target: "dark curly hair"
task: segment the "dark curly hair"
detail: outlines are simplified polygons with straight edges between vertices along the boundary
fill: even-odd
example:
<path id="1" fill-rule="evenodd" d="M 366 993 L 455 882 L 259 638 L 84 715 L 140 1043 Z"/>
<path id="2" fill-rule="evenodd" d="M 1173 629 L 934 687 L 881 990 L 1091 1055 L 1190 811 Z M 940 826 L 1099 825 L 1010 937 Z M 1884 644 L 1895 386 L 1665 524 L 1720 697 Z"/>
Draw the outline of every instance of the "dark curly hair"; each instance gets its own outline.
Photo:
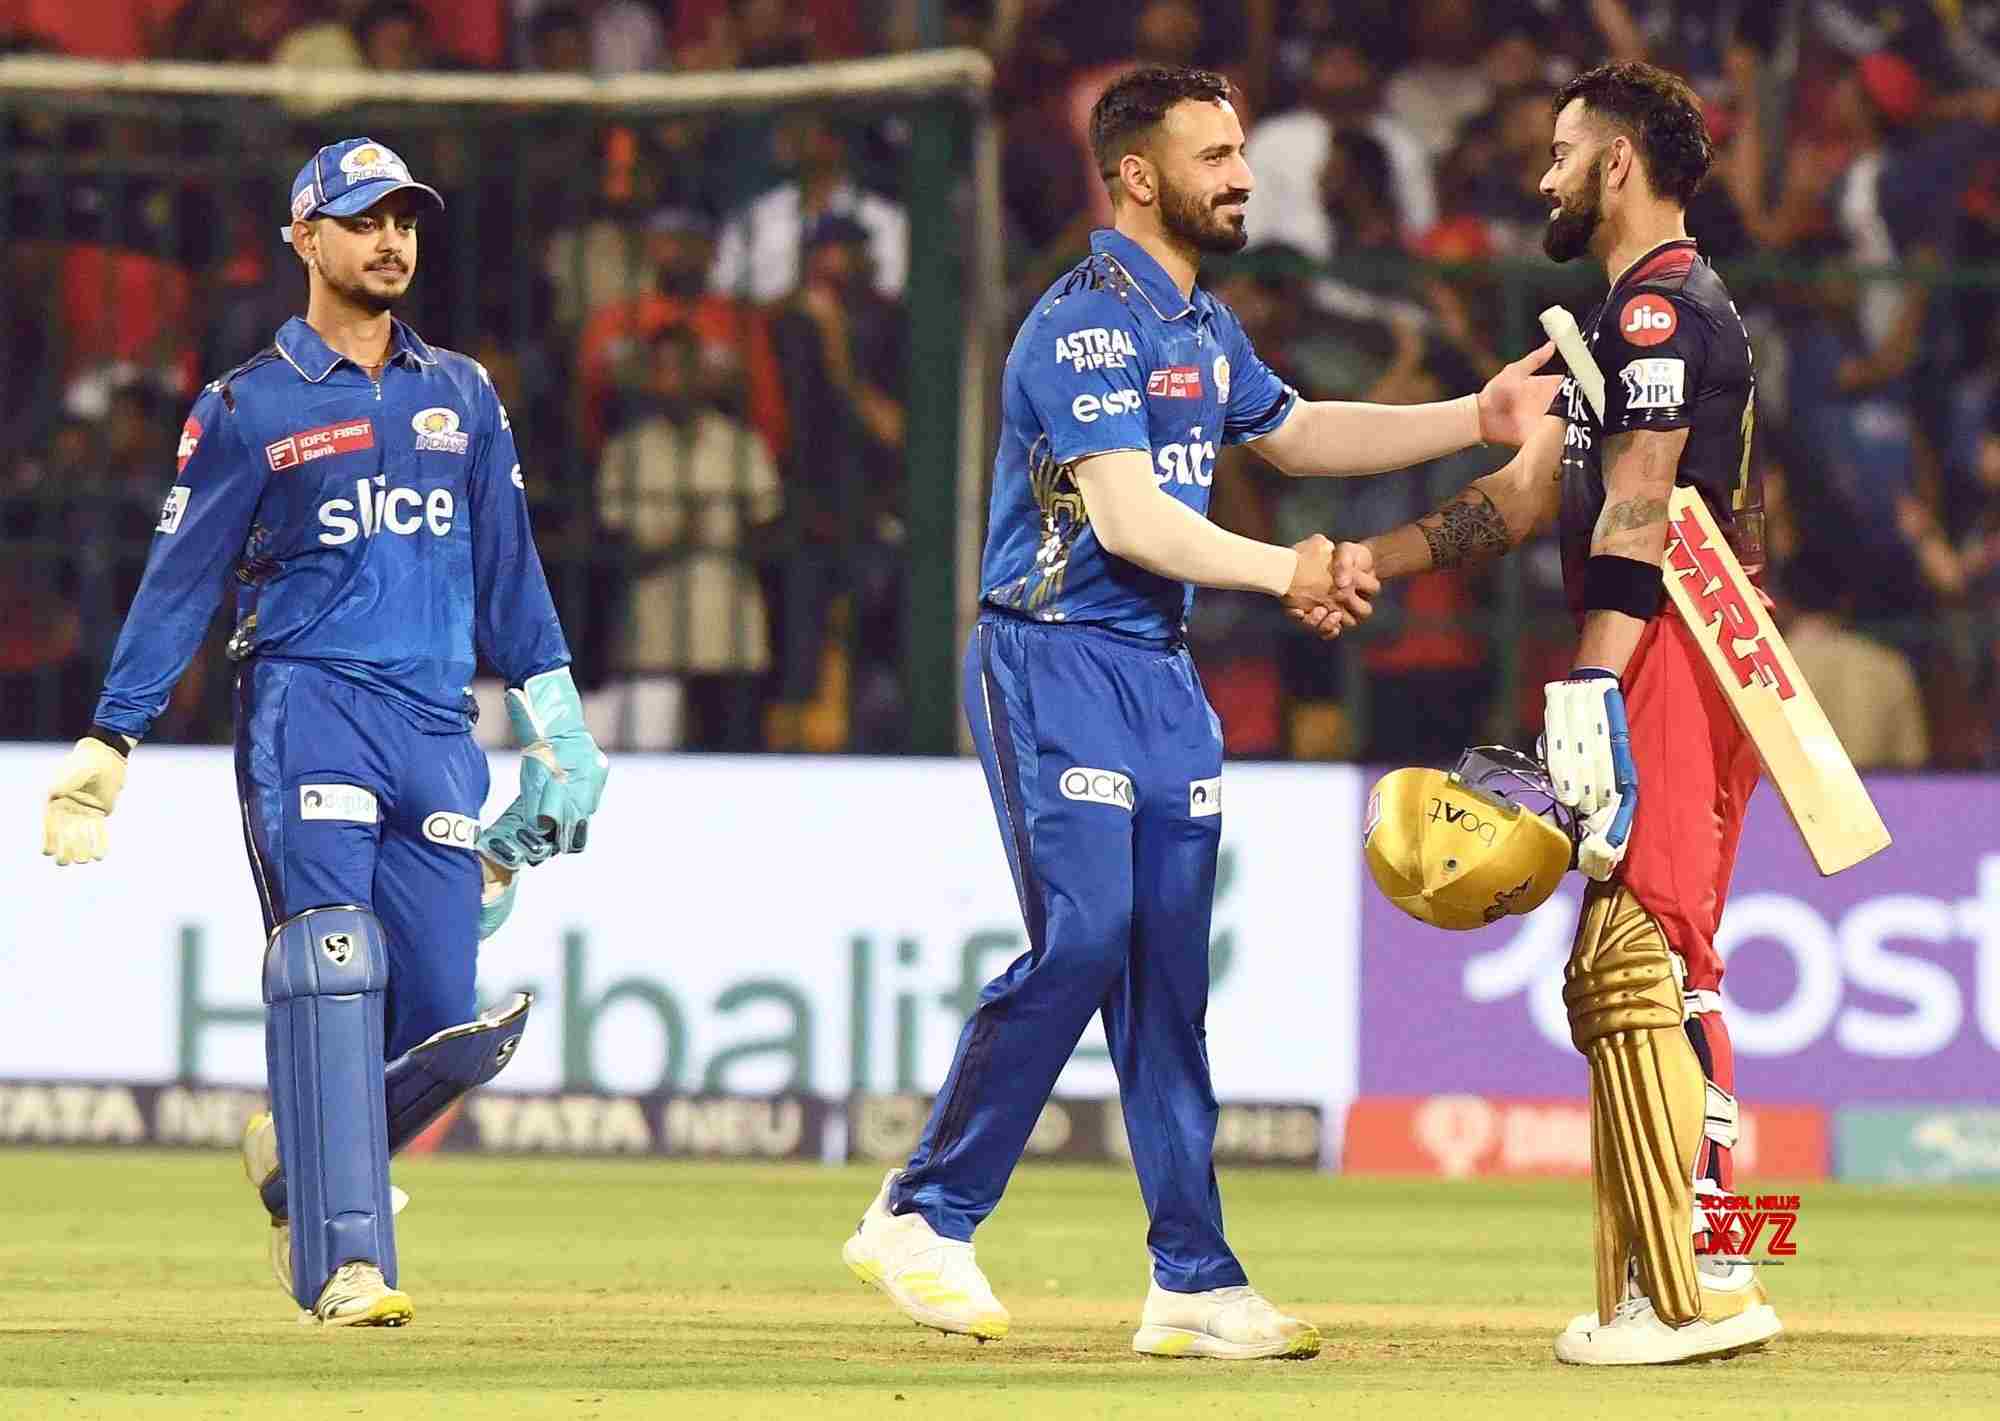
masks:
<path id="1" fill-rule="evenodd" d="M 1587 111 L 1622 129 L 1638 148 L 1652 191 L 1685 207 L 1697 193 L 1713 162 L 1713 147 L 1698 98 L 1682 78 L 1666 70 L 1637 60 L 1603 64 L 1575 76 L 1554 95 L 1551 113 L 1559 116 L 1570 103 L 1581 98 Z"/>
<path id="2" fill-rule="evenodd" d="M 1229 102 L 1232 92 L 1229 79 L 1212 71 L 1183 67 L 1146 67 L 1134 71 L 1112 82 L 1097 99 L 1090 114 L 1089 139 L 1101 177 L 1115 194 L 1120 159 L 1132 149 L 1132 140 L 1156 126 L 1173 106 L 1184 101 Z"/>

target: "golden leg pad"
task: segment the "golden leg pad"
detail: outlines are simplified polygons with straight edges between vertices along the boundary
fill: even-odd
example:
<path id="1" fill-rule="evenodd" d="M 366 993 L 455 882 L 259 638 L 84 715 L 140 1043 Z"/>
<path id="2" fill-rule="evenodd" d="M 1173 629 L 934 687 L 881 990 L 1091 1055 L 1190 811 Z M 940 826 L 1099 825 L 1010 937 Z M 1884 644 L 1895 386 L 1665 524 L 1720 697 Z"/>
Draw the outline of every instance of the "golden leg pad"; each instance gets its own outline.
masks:
<path id="1" fill-rule="evenodd" d="M 1693 1171 L 1703 1131 L 1706 1081 L 1683 1028 L 1684 1008 L 1667 940 L 1657 921 L 1620 885 L 1592 883 L 1586 893 L 1584 910 L 1565 976 L 1564 996 L 1575 1044 L 1590 1066 L 1597 1301 L 1600 1319 L 1608 1323 L 1624 1295 L 1628 1260 L 1636 1260 L 1640 1284 L 1663 1322 L 1678 1327 L 1699 1318 L 1703 1309 L 1692 1243 Z"/>

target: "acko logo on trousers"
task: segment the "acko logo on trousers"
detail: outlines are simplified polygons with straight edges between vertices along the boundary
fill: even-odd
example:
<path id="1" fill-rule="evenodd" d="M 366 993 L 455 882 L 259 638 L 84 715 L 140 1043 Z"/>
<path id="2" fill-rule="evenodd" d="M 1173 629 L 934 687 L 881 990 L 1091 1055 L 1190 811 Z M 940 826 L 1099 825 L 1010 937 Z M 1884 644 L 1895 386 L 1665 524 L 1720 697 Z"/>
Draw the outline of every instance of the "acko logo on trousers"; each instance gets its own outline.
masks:
<path id="1" fill-rule="evenodd" d="M 1063 772 L 1059 784 L 1062 796 L 1073 801 L 1108 805 L 1131 812 L 1135 807 L 1135 791 L 1130 777 L 1119 772 L 1087 767 L 1074 767 Z"/>
<path id="2" fill-rule="evenodd" d="M 422 833 L 427 840 L 444 846 L 470 850 L 475 846 L 479 831 L 478 819 L 463 814 L 439 811 L 426 816 L 422 824 Z"/>

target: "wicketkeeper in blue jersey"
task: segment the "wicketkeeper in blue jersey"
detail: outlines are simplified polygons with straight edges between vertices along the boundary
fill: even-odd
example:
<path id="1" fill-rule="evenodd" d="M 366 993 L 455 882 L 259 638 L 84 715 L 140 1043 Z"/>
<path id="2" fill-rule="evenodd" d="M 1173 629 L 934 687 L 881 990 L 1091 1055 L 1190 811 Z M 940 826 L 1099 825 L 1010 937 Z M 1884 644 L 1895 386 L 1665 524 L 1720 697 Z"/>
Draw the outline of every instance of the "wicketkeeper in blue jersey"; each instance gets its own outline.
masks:
<path id="1" fill-rule="evenodd" d="M 359 137 L 322 147 L 296 176 L 284 238 L 309 272 L 308 312 L 280 327 L 272 345 L 203 389 L 181 431 L 175 475 L 88 734 L 69 753 L 47 798 L 44 851 L 63 865 L 99 859 L 128 764 L 191 658 L 225 588 L 236 592 L 236 770 L 246 845 L 269 936 L 263 971 L 271 1109 L 246 1130 L 244 1162 L 269 1214 L 272 1264 L 282 1286 L 320 1323 L 400 1326 L 413 1312 L 398 1284 L 388 1158 L 468 1090 L 494 1077 L 516 1050 L 530 1002 L 522 995 L 481 1015 L 473 995 L 478 944 L 510 911 L 516 869 L 583 848 L 608 769 L 583 720 L 569 654 L 530 531 L 523 479 L 507 414 L 482 366 L 461 354 L 431 347 L 390 313 L 416 273 L 419 215 L 444 204 L 387 146 Z M 469 730 L 476 656 L 507 678 L 509 715 L 524 748 L 519 798 L 484 832 L 478 822 L 490 777 Z"/>
<path id="2" fill-rule="evenodd" d="M 1094 233 L 1091 253 L 1036 301 L 1007 358 L 982 582 L 984 606 L 964 661 L 964 699 L 1026 923 L 1030 948 L 983 991 L 912 1159 L 888 1177 L 843 1250 L 847 1264 L 921 1324 L 986 1339 L 1004 1336 L 1010 1323 L 973 1257 L 972 1233 L 994 1208 L 1058 1077 L 1092 1015 L 1101 1013 L 1150 1226 L 1152 1284 L 1132 1346 L 1144 1354 L 1241 1358 L 1314 1355 L 1320 1335 L 1255 1293 L 1226 1242 L 1211 1155 L 1217 1116 L 1204 1033 L 1211 909 L 1222 818 L 1222 734 L 1181 636 L 1195 585 L 1266 592 L 1331 637 L 1369 613 L 1375 579 L 1346 570 L 1357 549 L 1316 536 L 1287 549 L 1224 532 L 1206 519 L 1218 447 L 1246 442 L 1287 475 L 1360 475 L 1422 462 L 1485 440 L 1517 444 L 1553 398 L 1558 379 L 1531 375 L 1550 354 L 1546 346 L 1507 368 L 1474 397 L 1407 407 L 1304 401 L 1261 363 L 1232 312 L 1195 284 L 1202 254 L 1241 249 L 1253 180 L 1226 79 L 1200 70 L 1142 69 L 1112 83 L 1092 110 L 1091 141 L 1113 201 L 1115 228 Z"/>

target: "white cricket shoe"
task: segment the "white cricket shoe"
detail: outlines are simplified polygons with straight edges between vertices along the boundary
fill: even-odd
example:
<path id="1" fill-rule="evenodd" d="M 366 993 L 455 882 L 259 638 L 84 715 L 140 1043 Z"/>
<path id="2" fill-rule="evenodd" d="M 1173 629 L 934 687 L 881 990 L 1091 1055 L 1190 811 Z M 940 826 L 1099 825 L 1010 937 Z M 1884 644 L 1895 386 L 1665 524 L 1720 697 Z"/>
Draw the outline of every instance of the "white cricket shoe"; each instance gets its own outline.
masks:
<path id="1" fill-rule="evenodd" d="M 241 1146 L 241 1156 L 246 1175 L 260 1196 L 265 1183 L 280 1170 L 278 1140 L 272 1113 L 265 1111 L 252 1116 L 246 1125 Z M 274 1278 L 288 1297 L 292 1295 L 289 1220 L 278 1216 L 269 1216 L 267 1255 Z M 409 1204 L 409 1195 L 392 1184 L 390 1191 L 392 1216 L 400 1214 Z"/>
<path id="2" fill-rule="evenodd" d="M 318 1322 L 327 1326 L 366 1326 L 397 1327 L 407 1324 L 413 1317 L 413 1307 L 408 1296 L 398 1290 L 389 1288 L 379 1267 L 372 1263 L 350 1262 L 336 1269 L 311 1312 L 301 1314 L 301 1322 Z"/>
<path id="3" fill-rule="evenodd" d="M 1010 1313 L 998 1302 L 976 1261 L 972 1244 L 940 1237 L 917 1211 L 893 1216 L 888 1209 L 888 1190 L 901 1171 L 892 1169 L 841 1251 L 844 1262 L 858 1278 L 882 1290 L 911 1320 L 946 1333 L 968 1334 L 981 1341 L 1004 1339 L 1010 1327 Z"/>
<path id="4" fill-rule="evenodd" d="M 1704 1315 L 1680 1328 L 1669 1326 L 1658 1316 L 1651 1299 L 1643 1295 L 1626 1297 L 1609 1323 L 1600 1323 L 1596 1311 L 1579 1314 L 1554 1341 L 1557 1360 L 1574 1365 L 1648 1365 L 1723 1358 L 1763 1346 L 1782 1331 L 1782 1326 L 1754 1269 L 1739 1264 L 1723 1273 L 1704 1271 L 1700 1279 Z"/>
<path id="5" fill-rule="evenodd" d="M 1155 1280 L 1150 1287 L 1140 1325 L 1131 1342 L 1134 1352 L 1163 1357 L 1207 1357 L 1227 1359 L 1311 1358 L 1320 1352 L 1321 1338 L 1317 1327 L 1283 1313 L 1248 1285 L 1177 1294 L 1161 1288 Z"/>

